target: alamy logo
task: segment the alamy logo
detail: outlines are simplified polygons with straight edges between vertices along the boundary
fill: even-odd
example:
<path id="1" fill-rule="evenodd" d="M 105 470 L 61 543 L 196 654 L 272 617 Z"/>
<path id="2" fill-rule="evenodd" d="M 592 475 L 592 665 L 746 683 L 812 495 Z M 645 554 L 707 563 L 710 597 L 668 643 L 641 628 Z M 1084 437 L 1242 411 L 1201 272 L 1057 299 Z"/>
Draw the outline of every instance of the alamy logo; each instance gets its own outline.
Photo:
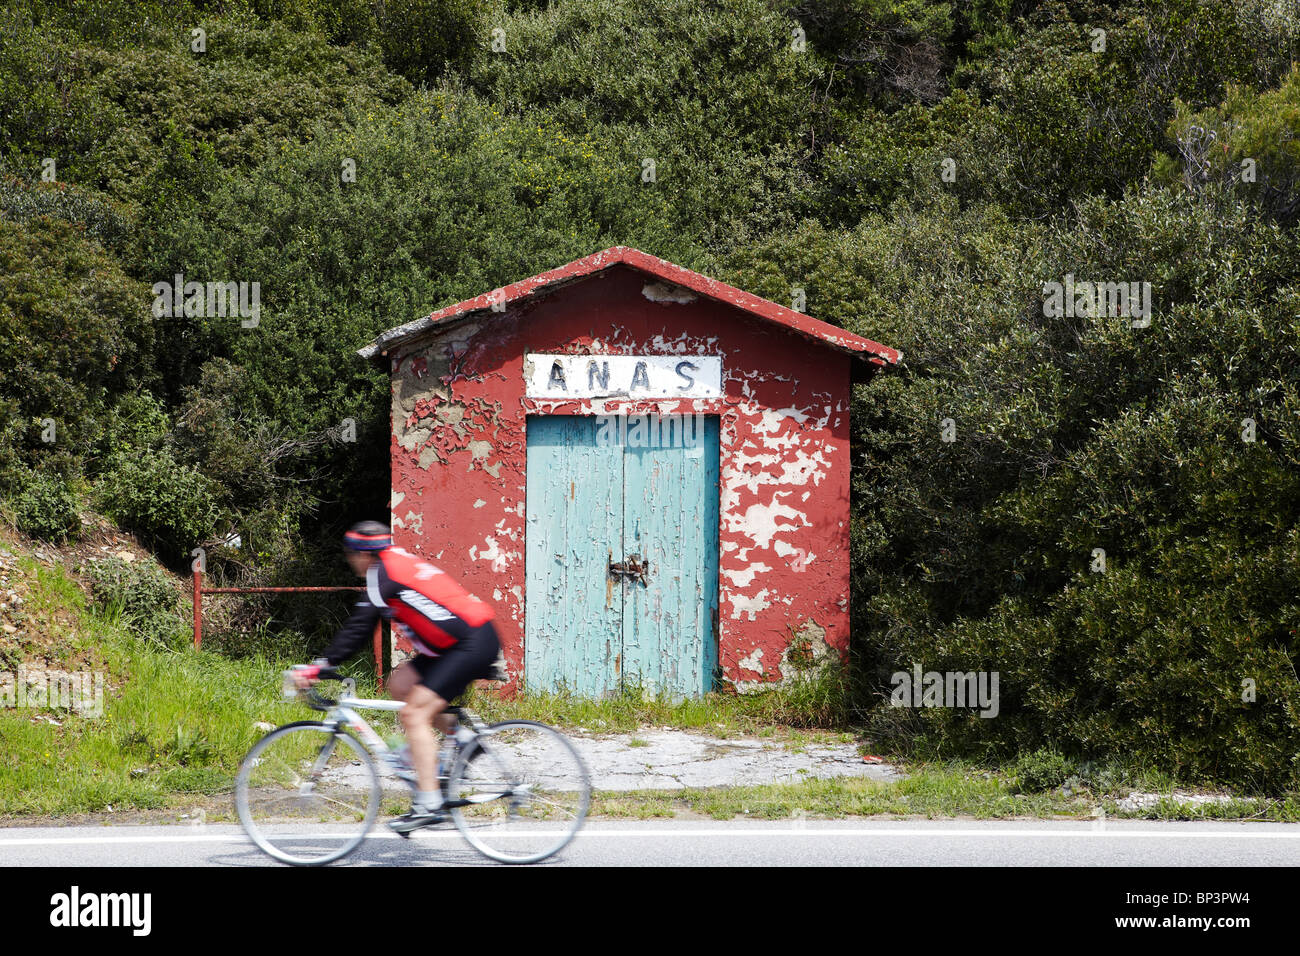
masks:
<path id="1" fill-rule="evenodd" d="M 636 448 L 684 448 L 695 449 L 703 447 L 706 416 L 699 414 L 690 415 L 646 413 L 629 415 L 596 415 L 597 429 L 595 439 L 597 445 Z"/>
<path id="2" fill-rule="evenodd" d="M 86 717 L 100 717 L 103 712 L 104 673 L 66 672 L 59 670 L 29 669 L 20 665 L 16 674 L 0 670 L 0 707 L 11 708 L 54 709 L 67 709 Z"/>
<path id="3" fill-rule="evenodd" d="M 1048 281 L 1043 284 L 1043 315 L 1050 318 L 1071 317 L 1128 317 L 1132 328 L 1142 328 L 1150 326 L 1151 308 L 1151 284 L 1147 282 L 1105 282 L 1075 281 L 1073 274 L 1066 274 L 1064 282 Z"/>
<path id="4" fill-rule="evenodd" d="M 131 927 L 135 936 L 148 936 L 151 931 L 151 893 L 82 893 L 75 884 L 68 893 L 56 893 L 51 898 L 50 925 L 56 927 Z"/>
<path id="5" fill-rule="evenodd" d="M 241 328 L 256 328 L 260 320 L 260 282 L 186 282 L 182 273 L 176 273 L 173 282 L 161 281 L 151 286 L 154 295 L 153 315 L 158 318 L 169 317 L 242 317 Z"/>
<path id="6" fill-rule="evenodd" d="M 980 717 L 995 718 L 999 711 L 999 672 L 922 672 L 919 664 L 910 672 L 895 672 L 890 680 L 894 687 L 890 700 L 891 707 L 909 707 L 980 708 Z"/>

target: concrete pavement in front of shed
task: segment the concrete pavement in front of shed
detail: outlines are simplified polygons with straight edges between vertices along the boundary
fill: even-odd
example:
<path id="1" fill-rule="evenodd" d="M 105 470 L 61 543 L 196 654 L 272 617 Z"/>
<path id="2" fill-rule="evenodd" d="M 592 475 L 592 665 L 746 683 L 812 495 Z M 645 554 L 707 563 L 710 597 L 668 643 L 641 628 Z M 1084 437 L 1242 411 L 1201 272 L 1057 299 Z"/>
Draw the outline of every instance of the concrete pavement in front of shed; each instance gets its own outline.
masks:
<path id="1" fill-rule="evenodd" d="M 866 764 L 854 743 L 799 743 L 751 737 L 720 738 L 701 733 L 669 729 L 644 729 L 634 733 L 591 736 L 575 733 L 568 735 L 586 763 L 594 790 L 613 791 L 659 790 L 771 784 L 846 777 L 862 777 L 890 782 L 904 776 L 891 764 Z"/>

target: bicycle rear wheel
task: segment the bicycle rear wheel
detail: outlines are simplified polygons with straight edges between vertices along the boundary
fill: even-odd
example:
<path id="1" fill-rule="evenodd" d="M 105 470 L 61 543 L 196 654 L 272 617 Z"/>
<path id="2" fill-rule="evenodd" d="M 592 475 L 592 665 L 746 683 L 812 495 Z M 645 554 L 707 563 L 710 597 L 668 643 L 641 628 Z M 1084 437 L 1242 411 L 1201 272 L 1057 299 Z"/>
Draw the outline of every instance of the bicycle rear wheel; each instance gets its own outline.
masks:
<path id="1" fill-rule="evenodd" d="M 244 829 L 257 846 L 276 859 L 293 865 L 320 865 L 341 858 L 362 842 L 379 812 L 381 793 L 380 780 L 371 756 L 356 739 L 321 722 L 305 722 L 279 727 L 253 746 L 241 765 L 235 787 L 237 813 Z"/>
<path id="2" fill-rule="evenodd" d="M 590 802 L 590 777 L 576 749 L 564 735 L 543 724 L 527 721 L 508 721 L 490 726 L 460 753 L 447 783 L 448 807 L 454 823 L 468 842 L 485 855 L 502 863 L 535 863 L 556 853 L 571 841 L 584 821 Z"/>

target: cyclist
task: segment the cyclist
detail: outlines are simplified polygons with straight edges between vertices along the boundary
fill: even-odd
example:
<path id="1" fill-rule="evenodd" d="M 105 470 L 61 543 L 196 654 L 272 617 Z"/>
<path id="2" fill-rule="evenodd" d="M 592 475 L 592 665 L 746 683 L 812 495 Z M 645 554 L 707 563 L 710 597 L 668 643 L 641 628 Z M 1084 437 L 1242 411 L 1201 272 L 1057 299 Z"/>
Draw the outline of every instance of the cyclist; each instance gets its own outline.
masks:
<path id="1" fill-rule="evenodd" d="M 406 703 L 400 714 L 419 788 L 409 813 L 388 825 L 400 833 L 445 821 L 436 767 L 439 744 L 432 730 L 434 723 L 443 734 L 452 734 L 456 719 L 445 710 L 475 680 L 489 677 L 500 650 L 491 607 L 474 597 L 442 570 L 402 549 L 393 547 L 390 529 L 379 522 L 365 521 L 353 526 L 344 537 L 347 560 L 354 573 L 366 580 L 365 592 L 331 644 L 313 664 L 333 667 L 352 656 L 372 633 L 380 615 L 411 642 L 417 654 L 391 672 L 388 687 L 391 696 Z M 315 675 L 309 669 L 300 682 L 310 683 Z M 474 735 L 460 728 L 469 740 Z"/>

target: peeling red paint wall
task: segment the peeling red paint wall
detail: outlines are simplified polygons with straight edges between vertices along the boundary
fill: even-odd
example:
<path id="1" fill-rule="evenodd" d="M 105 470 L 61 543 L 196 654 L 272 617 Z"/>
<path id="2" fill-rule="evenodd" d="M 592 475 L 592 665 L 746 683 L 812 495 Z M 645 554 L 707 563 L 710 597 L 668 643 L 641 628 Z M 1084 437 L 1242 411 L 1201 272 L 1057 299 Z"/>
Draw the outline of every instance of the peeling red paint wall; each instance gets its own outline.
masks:
<path id="1" fill-rule="evenodd" d="M 462 579 L 470 590 L 495 604 L 513 688 L 523 668 L 526 418 L 530 414 L 704 414 L 720 416 L 719 659 L 725 679 L 742 689 L 784 677 L 791 638 L 796 634 L 843 653 L 848 646 L 850 357 L 751 316 L 738 308 L 666 286 L 656 278 L 620 265 L 500 311 L 481 313 L 401 346 L 390 355 L 393 375 L 391 519 L 397 544 L 428 558 Z M 721 355 L 724 398 L 704 400 L 544 400 L 525 397 L 524 356 L 529 353 Z"/>

